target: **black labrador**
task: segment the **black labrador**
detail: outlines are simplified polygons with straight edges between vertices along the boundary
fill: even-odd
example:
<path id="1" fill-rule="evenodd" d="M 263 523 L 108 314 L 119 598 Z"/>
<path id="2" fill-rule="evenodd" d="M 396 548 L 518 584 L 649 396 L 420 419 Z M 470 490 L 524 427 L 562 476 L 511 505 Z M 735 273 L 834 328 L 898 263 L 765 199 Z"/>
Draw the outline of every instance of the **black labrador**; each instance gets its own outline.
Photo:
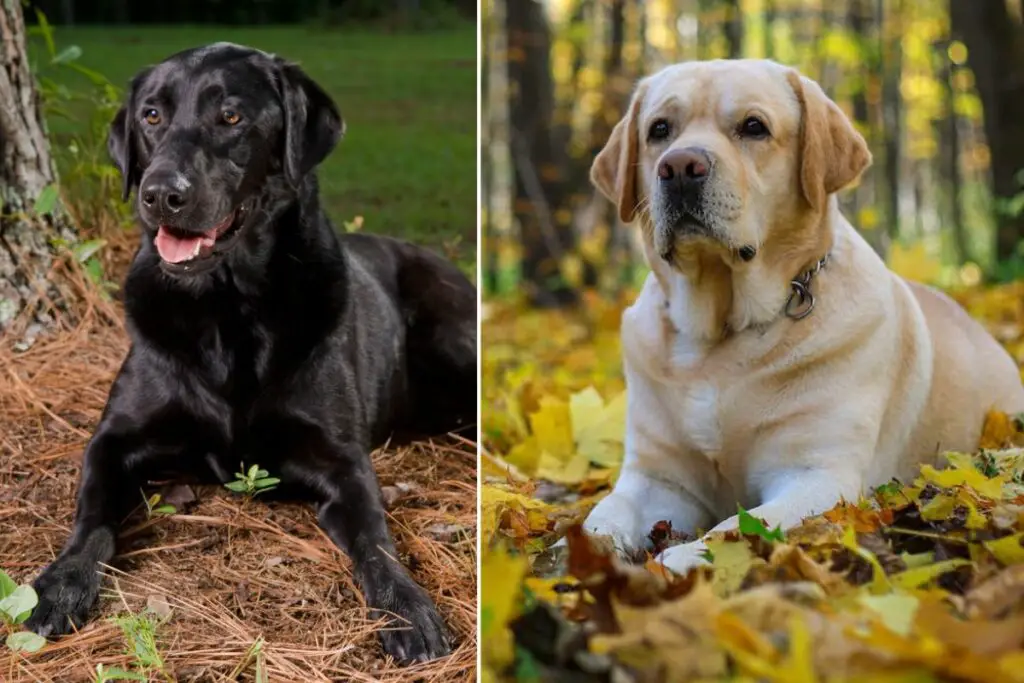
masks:
<path id="1" fill-rule="evenodd" d="M 100 589 L 99 565 L 114 558 L 118 527 L 136 503 L 140 484 L 167 472 L 227 482 L 241 462 L 260 465 L 282 480 L 282 491 L 317 501 L 319 525 L 352 558 L 355 575 L 375 616 L 388 615 L 393 623 L 380 633 L 384 650 L 401 662 L 425 661 L 450 652 L 449 634 L 432 601 L 398 561 L 369 452 L 391 437 L 471 431 L 476 413 L 476 288 L 455 266 L 431 251 L 391 238 L 338 234 L 320 207 L 315 169 L 339 141 L 345 127 L 332 99 L 295 65 L 255 49 L 220 43 L 177 54 L 135 76 L 126 103 L 111 124 L 108 147 L 123 175 L 125 198 L 135 189 L 143 237 L 123 289 L 132 345 L 112 388 L 100 422 L 84 454 L 73 533 L 57 559 L 34 582 L 40 600 L 27 625 L 41 635 L 60 635 L 84 623 Z"/>

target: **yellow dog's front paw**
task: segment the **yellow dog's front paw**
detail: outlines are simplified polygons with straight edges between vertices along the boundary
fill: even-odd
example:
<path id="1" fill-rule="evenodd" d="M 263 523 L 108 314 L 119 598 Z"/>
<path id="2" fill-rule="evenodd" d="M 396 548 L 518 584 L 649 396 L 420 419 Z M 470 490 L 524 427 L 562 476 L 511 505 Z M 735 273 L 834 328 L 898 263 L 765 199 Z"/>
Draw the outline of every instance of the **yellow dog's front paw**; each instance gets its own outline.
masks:
<path id="1" fill-rule="evenodd" d="M 707 545 L 699 540 L 670 547 L 656 557 L 656 561 L 675 573 L 680 574 L 686 574 L 692 569 L 704 566 L 709 566 L 710 562 L 706 559 Z"/>

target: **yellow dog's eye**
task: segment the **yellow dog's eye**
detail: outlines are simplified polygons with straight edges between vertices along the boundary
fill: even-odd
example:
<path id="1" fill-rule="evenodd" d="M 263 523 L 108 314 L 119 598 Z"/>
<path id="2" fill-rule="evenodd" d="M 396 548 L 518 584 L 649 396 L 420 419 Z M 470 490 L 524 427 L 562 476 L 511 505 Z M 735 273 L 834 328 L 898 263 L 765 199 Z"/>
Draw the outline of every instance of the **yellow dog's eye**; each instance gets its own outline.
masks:
<path id="1" fill-rule="evenodd" d="M 222 115 L 223 120 L 226 124 L 231 125 L 235 125 L 240 122 L 241 116 L 236 112 L 232 110 L 225 110 Z"/>
<path id="2" fill-rule="evenodd" d="M 659 119 L 652 123 L 649 129 L 648 134 L 650 140 L 663 140 L 668 138 L 671 132 L 671 126 L 667 120 Z"/>
<path id="3" fill-rule="evenodd" d="M 763 121 L 756 117 L 750 116 L 745 119 L 741 125 L 739 130 L 740 136 L 758 139 L 767 137 L 770 133 Z"/>
<path id="4" fill-rule="evenodd" d="M 146 123 L 150 125 L 156 125 L 161 122 L 161 118 L 159 112 L 155 109 L 151 108 L 144 111 L 143 117 Z"/>

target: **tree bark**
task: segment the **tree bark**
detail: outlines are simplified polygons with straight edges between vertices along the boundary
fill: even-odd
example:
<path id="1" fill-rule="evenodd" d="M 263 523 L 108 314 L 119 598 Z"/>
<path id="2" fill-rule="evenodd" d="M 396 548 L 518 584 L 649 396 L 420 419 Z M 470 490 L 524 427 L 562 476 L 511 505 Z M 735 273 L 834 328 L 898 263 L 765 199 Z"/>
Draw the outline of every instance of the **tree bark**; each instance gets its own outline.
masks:
<path id="1" fill-rule="evenodd" d="M 900 236 L 900 213 L 899 209 L 900 177 L 900 161 L 903 123 L 902 102 L 899 86 L 902 75 L 902 54 L 900 44 L 902 33 L 902 2 L 898 0 L 886 10 L 882 9 L 882 101 L 885 136 L 884 173 L 887 187 L 886 202 L 886 221 L 889 236 L 893 241 Z"/>
<path id="2" fill-rule="evenodd" d="M 554 89 L 550 66 L 551 36 L 543 4 L 534 0 L 517 0 L 506 5 L 506 23 L 508 46 L 508 77 L 510 89 L 510 148 L 514 182 L 513 212 L 518 224 L 522 250 L 522 276 L 527 295 L 533 305 L 545 307 L 562 306 L 576 302 L 576 292 L 565 282 L 560 269 L 563 257 L 571 250 L 574 241 L 569 218 L 565 218 L 561 209 L 565 198 L 568 152 L 563 141 L 556 135 Z"/>
<path id="3" fill-rule="evenodd" d="M 991 156 L 992 189 L 996 207 L 1024 191 L 1017 177 L 1024 167 L 1024 95 L 1024 26 L 1008 10 L 1006 0 L 950 0 L 950 18 L 954 35 L 965 43 L 968 49 L 968 65 L 972 68 L 983 108 L 983 126 Z M 996 259 L 1004 261 L 1018 254 L 1018 246 L 1024 238 L 1024 212 L 1012 216 L 1004 210 L 996 210 Z"/>
<path id="4" fill-rule="evenodd" d="M 739 0 L 728 0 L 726 3 L 726 20 L 723 28 L 728 46 L 728 57 L 731 59 L 740 59 L 743 55 L 743 46 L 744 32 L 743 17 L 740 6 Z"/>
<path id="5" fill-rule="evenodd" d="M 13 322 L 28 308 L 28 326 L 51 326 L 54 320 L 44 303 L 47 299 L 52 302 L 59 298 L 48 278 L 53 261 L 52 238 L 64 233 L 67 219 L 56 208 L 48 215 L 35 215 L 35 203 L 44 189 L 56 182 L 57 175 L 47 138 L 40 99 L 27 58 L 24 22 L 20 0 L 0 0 L 0 140 L 0 279 L 0 333 L 6 332 Z"/>

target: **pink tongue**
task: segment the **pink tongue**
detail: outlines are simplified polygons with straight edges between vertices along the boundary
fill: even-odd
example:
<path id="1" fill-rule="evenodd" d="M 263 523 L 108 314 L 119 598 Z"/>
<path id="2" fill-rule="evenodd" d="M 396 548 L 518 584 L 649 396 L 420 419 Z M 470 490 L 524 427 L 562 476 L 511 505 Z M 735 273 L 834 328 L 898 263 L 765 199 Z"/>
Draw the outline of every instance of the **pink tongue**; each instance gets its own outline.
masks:
<path id="1" fill-rule="evenodd" d="M 199 254 L 199 249 L 203 246 L 212 247 L 216 241 L 215 230 L 213 235 L 206 235 L 191 237 L 179 237 L 170 233 L 162 225 L 158 230 L 155 240 L 155 245 L 161 258 L 168 263 L 179 263 L 190 260 Z"/>

